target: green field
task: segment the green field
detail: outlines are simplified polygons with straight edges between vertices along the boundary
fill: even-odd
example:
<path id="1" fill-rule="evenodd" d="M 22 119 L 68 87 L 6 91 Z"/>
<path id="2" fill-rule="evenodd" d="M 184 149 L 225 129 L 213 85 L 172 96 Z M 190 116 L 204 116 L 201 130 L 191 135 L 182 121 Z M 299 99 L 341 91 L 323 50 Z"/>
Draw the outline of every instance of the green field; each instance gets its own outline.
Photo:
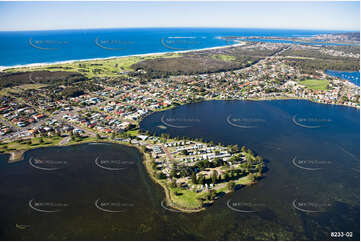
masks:
<path id="1" fill-rule="evenodd" d="M 50 71 L 64 71 L 77 72 L 82 74 L 90 78 L 95 76 L 100 77 L 106 77 L 118 76 L 123 73 L 129 71 L 133 71 L 130 66 L 140 61 L 157 58 L 172 58 L 181 56 L 181 54 L 175 53 L 164 53 L 166 54 L 161 54 L 145 56 L 131 56 L 108 59 L 104 59 L 87 61 L 74 61 L 76 62 L 58 64 L 39 66 L 29 67 L 11 68 L 4 70 L 7 72 L 32 71 L 41 71 L 45 70 Z"/>
<path id="2" fill-rule="evenodd" d="M 305 86 L 313 90 L 327 90 L 327 85 L 328 87 L 329 81 L 327 80 L 321 80 L 313 79 L 309 79 L 307 80 L 301 81 L 299 82 L 300 84 Z"/>
<path id="3" fill-rule="evenodd" d="M 236 60 L 236 57 L 229 55 L 221 54 L 217 54 L 219 55 L 213 55 L 213 58 L 221 60 L 228 62 L 231 62 Z"/>
<path id="4" fill-rule="evenodd" d="M 200 196 L 199 194 L 190 190 L 187 190 L 179 188 L 170 188 L 170 192 L 171 200 L 179 206 L 184 207 L 182 208 L 195 209 L 201 207 L 202 205 L 201 201 L 198 199 Z M 175 195 L 175 190 L 178 194 L 179 195 Z M 167 185 L 168 187 L 170 186 L 168 185 Z"/>
<path id="5" fill-rule="evenodd" d="M 10 93 L 19 93 L 26 90 L 36 89 L 40 89 L 40 88 L 48 86 L 45 84 L 25 84 L 20 86 L 4 88 L 0 90 L 0 96 L 7 95 Z"/>
<path id="6" fill-rule="evenodd" d="M 42 138 L 43 142 L 40 142 L 40 138 L 38 137 L 30 139 L 32 140 L 27 139 L 22 141 L 13 141 L 9 143 L 1 143 L 0 146 L 0 151 L 5 152 L 7 152 L 17 150 L 27 150 L 42 147 L 54 146 L 58 144 L 61 140 L 62 138 L 58 136 L 55 136 L 51 137 L 44 137 Z M 27 142 L 31 142 L 30 141 L 32 142 L 28 144 Z"/>

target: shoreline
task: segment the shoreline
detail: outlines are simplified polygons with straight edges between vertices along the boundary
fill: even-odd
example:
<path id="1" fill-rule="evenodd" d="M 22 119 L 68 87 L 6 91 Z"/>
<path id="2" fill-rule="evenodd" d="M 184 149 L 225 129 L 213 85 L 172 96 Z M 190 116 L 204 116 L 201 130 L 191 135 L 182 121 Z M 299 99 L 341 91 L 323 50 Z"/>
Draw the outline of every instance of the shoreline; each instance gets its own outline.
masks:
<path id="1" fill-rule="evenodd" d="M 141 150 L 140 149 L 139 147 L 135 146 L 137 149 L 142 155 L 142 162 L 149 176 L 154 183 L 159 185 L 162 187 L 165 194 L 165 198 L 167 205 L 168 206 L 181 212 L 189 213 L 200 212 L 205 210 L 205 208 L 203 207 L 199 209 L 186 209 L 176 206 L 176 203 L 172 201 L 170 194 L 170 192 L 167 186 L 154 177 L 152 169 L 149 166 L 149 164 L 151 160 L 148 157 L 147 159 L 147 154 Z"/>
<path id="2" fill-rule="evenodd" d="M 279 96 L 281 97 L 269 98 L 258 98 L 236 99 L 207 99 L 199 101 L 200 102 L 215 101 L 261 101 L 294 100 L 301 100 L 308 101 L 314 103 L 328 105 L 342 106 L 345 107 L 354 108 L 358 110 L 360 110 L 360 106 L 353 106 L 345 104 L 339 104 L 325 103 L 305 98 L 297 97 Z M 42 147 L 35 147 L 32 149 L 22 150 L 18 150 L 7 152 L 1 153 L 4 154 L 9 154 L 10 156 L 8 162 L 9 163 L 17 162 L 22 160 L 24 156 L 24 153 L 30 150 L 36 149 Z M 181 106 L 189 104 L 196 103 L 197 102 L 194 102 L 190 103 L 184 103 L 178 106 L 171 106 L 167 108 L 162 110 L 158 110 L 148 114 L 139 121 L 139 125 L 141 123 L 144 118 L 155 113 L 168 110 L 169 109 L 174 109 Z M 86 143 L 90 143 L 90 141 L 80 141 L 76 143 L 72 143 L 59 144 L 52 146 L 44 146 L 47 147 L 57 147 L 57 146 L 61 147 L 79 144 Z M 110 143 L 123 144 L 125 143 L 123 143 L 110 141 Z M 129 144 L 124 144 L 134 147 L 138 147 L 133 145 Z M 104 142 L 99 142 L 95 141 L 95 143 L 106 143 L 103 141 Z M 163 184 L 160 185 L 163 186 Z M 145 157 L 145 152 L 144 155 Z"/>
<path id="3" fill-rule="evenodd" d="M 206 207 L 194 208 L 190 208 L 188 209 L 182 206 L 178 205 L 172 199 L 171 192 L 167 186 L 154 176 L 154 172 L 150 166 L 151 159 L 150 154 L 148 154 L 144 151 L 145 145 L 139 145 L 106 139 L 107 140 L 99 140 L 93 141 L 89 140 L 81 141 L 75 142 L 77 143 L 58 144 L 51 146 L 47 146 L 37 147 L 26 149 L 18 150 L 7 152 L 1 154 L 10 154 L 8 162 L 9 164 L 17 162 L 24 160 L 24 156 L 26 152 L 36 149 L 42 148 L 53 147 L 66 147 L 75 145 L 90 144 L 113 144 L 122 145 L 129 148 L 135 148 L 139 153 L 141 159 L 140 161 L 144 166 L 147 173 L 154 184 L 160 185 L 164 191 L 166 204 L 169 209 L 174 209 L 179 212 L 190 213 L 197 213 L 206 210 Z M 225 194 L 233 193 L 227 190 Z M 255 183 L 250 184 L 243 184 L 248 186 Z M 216 201 L 212 201 L 213 204 Z"/>
<path id="4" fill-rule="evenodd" d="M 241 46 L 246 44 L 246 42 L 244 41 L 239 41 L 238 43 L 230 45 L 220 46 L 202 48 L 198 49 L 184 50 L 169 51 L 161 52 L 146 53 L 142 54 L 137 54 L 118 56 L 103 57 L 95 58 L 89 58 L 73 60 L 56 61 L 52 62 L 36 63 L 24 64 L 5 66 L 0 66 L 0 72 L 3 71 L 10 69 L 25 68 L 31 68 L 42 67 L 61 64 L 70 64 L 79 62 L 94 61 L 101 61 L 115 59 L 133 57 L 142 57 L 153 56 L 171 54 L 187 53 L 203 51 L 210 50 L 226 48 Z"/>
<path id="5" fill-rule="evenodd" d="M 168 187 L 164 184 L 154 177 L 153 172 L 149 166 L 150 159 L 147 155 L 141 148 L 145 146 L 138 146 L 133 144 L 116 141 L 108 140 L 100 140 L 98 141 L 80 141 L 76 143 L 61 145 L 47 146 L 50 147 L 64 147 L 76 145 L 97 143 L 95 144 L 115 144 L 122 145 L 128 147 L 135 148 L 139 153 L 141 157 L 141 162 L 144 166 L 151 180 L 156 184 L 161 186 L 165 194 L 165 199 L 169 207 L 177 210 L 181 212 L 189 213 L 198 212 L 205 210 L 205 206 L 199 209 L 187 209 L 180 207 L 178 207 L 176 203 L 172 201 Z M 24 154 L 27 152 L 36 149 L 43 148 L 45 147 L 35 147 L 25 150 L 18 150 L 2 153 L 3 154 L 10 154 L 8 162 L 9 164 L 13 163 L 18 162 L 24 159 Z"/>
<path id="6" fill-rule="evenodd" d="M 14 163 L 20 161 L 24 159 L 25 152 L 35 149 L 47 147 L 65 147 L 75 145 L 85 144 L 90 143 L 107 143 L 123 145 L 127 147 L 132 147 L 136 149 L 141 156 L 141 161 L 145 168 L 149 176 L 154 183 L 159 184 L 162 188 L 165 194 L 165 199 L 167 207 L 171 209 L 175 209 L 180 212 L 189 213 L 193 213 L 200 212 L 206 210 L 206 207 L 196 208 L 190 208 L 188 209 L 177 205 L 177 203 L 172 200 L 171 192 L 167 186 L 167 185 L 162 182 L 154 176 L 154 172 L 150 166 L 151 158 L 149 154 L 144 151 L 144 145 L 136 145 L 119 141 L 111 140 L 109 137 L 103 140 L 84 140 L 78 141 L 74 143 L 69 143 L 43 146 L 26 149 L 17 150 L 1 153 L 4 154 L 10 154 L 8 161 L 8 163 Z M 203 100 L 200 102 L 215 101 L 261 101 L 284 100 L 305 100 L 310 102 L 323 104 L 327 105 L 327 103 L 318 102 L 304 98 L 290 97 L 284 97 L 280 97 L 272 98 L 254 98 L 230 100 L 211 99 Z M 150 115 L 164 110 L 155 111 L 147 115 L 138 122 L 141 123 L 144 118 Z M 341 104 L 333 104 L 340 106 L 352 107 L 354 106 L 350 106 Z M 184 103 L 179 106 L 187 105 L 189 103 Z M 172 109 L 176 108 L 178 106 L 169 107 Z M 228 194 L 232 192 L 228 191 L 224 193 Z M 353 107 L 358 109 L 359 107 Z"/>

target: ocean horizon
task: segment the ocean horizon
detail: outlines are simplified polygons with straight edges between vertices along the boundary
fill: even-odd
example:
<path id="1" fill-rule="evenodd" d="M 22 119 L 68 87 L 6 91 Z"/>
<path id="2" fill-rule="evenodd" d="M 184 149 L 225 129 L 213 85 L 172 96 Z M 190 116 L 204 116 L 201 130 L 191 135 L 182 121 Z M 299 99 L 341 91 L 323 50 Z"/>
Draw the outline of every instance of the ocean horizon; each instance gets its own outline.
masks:
<path id="1" fill-rule="evenodd" d="M 136 55 L 155 54 L 162 53 L 204 49 L 233 45 L 237 42 L 220 38 L 229 36 L 256 37 L 267 37 L 271 36 L 278 37 L 308 37 L 320 34 L 326 34 L 348 32 L 352 31 L 305 30 L 293 29 L 270 29 L 248 28 L 123 28 L 119 29 L 85 29 L 63 30 L 7 31 L 0 31 L 0 50 L 2 54 L 0 60 L 0 66 L 9 68 L 18 66 L 60 63 L 64 62 L 113 58 Z"/>

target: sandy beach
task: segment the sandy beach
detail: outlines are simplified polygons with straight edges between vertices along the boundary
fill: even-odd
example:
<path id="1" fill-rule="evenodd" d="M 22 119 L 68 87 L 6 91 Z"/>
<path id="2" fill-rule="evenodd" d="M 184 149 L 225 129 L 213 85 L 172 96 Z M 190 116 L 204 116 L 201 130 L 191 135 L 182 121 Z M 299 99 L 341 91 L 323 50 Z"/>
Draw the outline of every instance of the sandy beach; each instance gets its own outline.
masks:
<path id="1" fill-rule="evenodd" d="M 92 61 L 97 61 L 114 59 L 132 57 L 143 57 L 157 55 L 161 55 L 177 53 L 186 53 L 202 51 L 206 50 L 210 50 L 226 48 L 233 47 L 241 46 L 246 44 L 246 42 L 242 42 L 240 41 L 236 44 L 221 46 L 213 47 L 197 49 L 187 50 L 175 51 L 159 52 L 143 54 L 126 55 L 122 56 L 114 56 L 102 58 L 93 58 L 85 59 L 71 60 L 61 61 L 46 63 L 36 63 L 20 65 L 8 66 L 0 66 L 0 71 L 3 71 L 7 69 L 22 68 L 32 68 L 48 66 L 62 64 L 66 64 L 79 62 Z"/>

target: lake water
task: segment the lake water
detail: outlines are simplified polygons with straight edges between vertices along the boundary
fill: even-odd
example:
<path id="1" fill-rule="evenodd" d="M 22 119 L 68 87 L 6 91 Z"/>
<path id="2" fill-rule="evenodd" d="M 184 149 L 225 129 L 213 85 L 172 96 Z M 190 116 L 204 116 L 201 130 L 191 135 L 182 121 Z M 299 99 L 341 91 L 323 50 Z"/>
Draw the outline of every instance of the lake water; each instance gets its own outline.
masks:
<path id="1" fill-rule="evenodd" d="M 307 37 L 318 34 L 333 33 L 339 33 L 340 31 L 268 29 L 203 28 L 130 28 L 128 29 L 102 29 L 76 30 L 30 31 L 0 32 L 0 66 L 10 66 L 37 63 L 49 63 L 62 61 L 75 60 L 121 56 L 162 52 L 167 52 L 198 49 L 220 46 L 224 46 L 235 43 L 231 41 L 226 41 L 218 38 L 224 36 L 260 36 L 291 37 Z"/>
<path id="2" fill-rule="evenodd" d="M 328 75 L 339 78 L 345 80 L 347 80 L 355 84 L 356 85 L 360 86 L 360 73 L 359 71 L 353 72 L 339 71 L 327 70 L 324 72 Z"/>
<path id="3" fill-rule="evenodd" d="M 65 240 L 263 240 L 308 240 L 312 239 L 329 240 L 331 231 L 353 232 L 353 240 L 359 240 L 359 181 L 360 129 L 359 110 L 346 107 L 317 104 L 306 101 L 287 101 L 212 101 L 187 105 L 148 116 L 141 124 L 141 128 L 159 134 L 165 132 L 175 136 L 200 137 L 217 143 L 246 145 L 266 159 L 268 169 L 263 180 L 251 187 L 243 188 L 216 201 L 214 205 L 202 212 L 193 214 L 176 213 L 165 209 L 161 206 L 164 196 L 162 188 L 151 181 L 142 164 L 140 155 L 135 149 L 113 144 L 85 144 L 66 147 L 43 148 L 27 152 L 23 161 L 11 164 L 6 163 L 8 156 L 0 155 L 0 197 L 1 213 L 0 240 Z"/>
<path id="4" fill-rule="evenodd" d="M 245 145 L 266 159 L 269 170 L 263 180 L 257 185 L 238 192 L 228 198 L 233 201 L 248 204 L 261 212 L 252 214 L 251 218 L 259 217 L 262 222 L 254 224 L 262 228 L 276 226 L 283 232 L 292 231 L 292 239 L 302 239 L 306 237 L 310 239 L 330 239 L 329 232 L 334 231 L 352 231 L 359 233 L 359 187 L 360 125 L 359 110 L 347 107 L 319 104 L 301 100 L 283 100 L 281 101 L 212 101 L 193 104 L 154 114 L 145 119 L 141 124 L 142 129 L 159 134 L 164 133 L 169 133 L 173 136 L 185 136 L 195 138 L 201 137 L 206 140 L 212 140 L 216 143 Z M 224 208 L 224 202 L 217 201 L 214 207 L 210 209 L 209 213 L 214 210 Z M 240 226 L 244 226 L 244 221 L 250 217 L 238 213 Z M 302 210 L 315 211 L 319 212 L 303 212 Z"/>

